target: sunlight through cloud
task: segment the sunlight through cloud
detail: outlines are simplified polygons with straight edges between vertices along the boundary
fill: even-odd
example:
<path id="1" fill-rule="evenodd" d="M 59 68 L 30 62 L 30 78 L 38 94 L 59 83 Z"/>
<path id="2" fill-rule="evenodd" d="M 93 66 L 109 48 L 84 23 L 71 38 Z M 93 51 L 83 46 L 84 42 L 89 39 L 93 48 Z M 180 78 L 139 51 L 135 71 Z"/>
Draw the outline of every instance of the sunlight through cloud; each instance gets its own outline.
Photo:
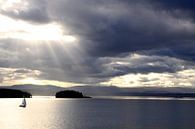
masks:
<path id="1" fill-rule="evenodd" d="M 58 24 L 56 23 L 43 24 L 43 25 L 30 24 L 30 23 L 18 20 L 14 20 L 10 18 L 3 15 L 0 15 L 0 39 L 9 39 L 7 38 L 14 39 L 23 40 L 35 42 L 36 41 L 56 41 L 68 43 L 70 42 L 74 42 L 78 39 L 76 37 L 72 35 L 68 35 L 64 34 L 63 28 Z"/>

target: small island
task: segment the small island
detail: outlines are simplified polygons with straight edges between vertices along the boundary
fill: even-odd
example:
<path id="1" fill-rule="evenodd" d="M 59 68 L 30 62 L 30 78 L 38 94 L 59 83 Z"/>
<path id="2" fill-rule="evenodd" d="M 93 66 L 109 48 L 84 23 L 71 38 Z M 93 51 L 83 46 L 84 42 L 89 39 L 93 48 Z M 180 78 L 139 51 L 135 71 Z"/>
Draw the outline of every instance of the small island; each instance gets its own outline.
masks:
<path id="1" fill-rule="evenodd" d="M 56 93 L 55 97 L 58 98 L 90 98 L 92 97 L 86 96 L 85 96 L 80 92 L 72 90 L 63 90 L 65 91 L 60 91 Z"/>
<path id="2" fill-rule="evenodd" d="M 18 90 L 12 89 L 0 89 L 0 98 L 23 98 L 23 97 L 27 98 L 31 98 L 32 96 L 30 93 Z"/>

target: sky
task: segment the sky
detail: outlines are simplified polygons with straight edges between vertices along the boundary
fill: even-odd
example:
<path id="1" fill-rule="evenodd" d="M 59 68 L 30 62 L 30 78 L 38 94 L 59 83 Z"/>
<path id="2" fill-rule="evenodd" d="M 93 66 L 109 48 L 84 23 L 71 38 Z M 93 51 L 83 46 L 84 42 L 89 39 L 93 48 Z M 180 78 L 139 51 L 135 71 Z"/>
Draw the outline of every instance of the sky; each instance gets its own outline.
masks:
<path id="1" fill-rule="evenodd" d="M 176 87 L 195 86 L 195 0 L 97 0 L 4 0 L 0 0 L 0 86 L 8 86 L 16 84 L 25 84 L 56 85 L 66 87 L 80 85 L 104 85 L 109 86 L 113 85 L 121 87 L 141 87 L 145 86 Z"/>

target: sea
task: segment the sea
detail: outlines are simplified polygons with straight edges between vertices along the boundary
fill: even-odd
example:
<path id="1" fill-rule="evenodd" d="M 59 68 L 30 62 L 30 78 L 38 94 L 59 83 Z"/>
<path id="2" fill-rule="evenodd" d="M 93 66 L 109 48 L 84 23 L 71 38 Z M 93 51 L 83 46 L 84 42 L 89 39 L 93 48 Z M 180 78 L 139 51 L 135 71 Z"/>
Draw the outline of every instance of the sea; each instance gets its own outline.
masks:
<path id="1" fill-rule="evenodd" d="M 73 99 L 61 99 L 50 97 L 37 97 L 35 98 L 30 98 L 26 99 L 27 103 L 27 107 L 25 108 L 19 107 L 22 101 L 22 98 L 12 99 L 0 99 L 0 129 L 195 129 L 195 99 L 185 99 L 163 98 L 150 98 L 128 97 L 99 97 L 95 98 Z"/>

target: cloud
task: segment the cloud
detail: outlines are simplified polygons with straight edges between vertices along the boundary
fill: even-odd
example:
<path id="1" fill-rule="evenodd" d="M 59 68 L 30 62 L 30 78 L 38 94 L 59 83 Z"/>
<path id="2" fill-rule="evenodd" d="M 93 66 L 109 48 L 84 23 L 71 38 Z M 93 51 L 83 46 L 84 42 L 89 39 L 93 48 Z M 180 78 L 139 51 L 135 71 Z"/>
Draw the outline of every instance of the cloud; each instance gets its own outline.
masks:
<path id="1" fill-rule="evenodd" d="M 173 0 L 172 1 L 166 0 L 158 0 L 160 1 L 153 0 L 149 0 L 152 2 L 156 4 L 156 7 L 158 4 L 158 8 L 160 6 L 166 9 L 170 9 L 174 10 L 176 9 L 191 11 L 193 12 L 195 9 L 195 2 L 192 0 L 183 1 Z"/>
<path id="2" fill-rule="evenodd" d="M 4 68 L 0 67 L 0 80 L 2 84 L 6 84 L 8 85 L 18 81 L 21 80 L 28 78 L 38 78 L 38 77 L 41 73 L 40 71 L 36 70 L 26 69 L 8 68 Z"/>
<path id="3" fill-rule="evenodd" d="M 182 45 L 181 46 L 179 45 L 175 47 L 166 48 L 154 49 L 147 51 L 143 51 L 137 52 L 140 54 L 147 55 L 152 56 L 150 55 L 166 56 L 172 57 L 184 60 L 189 61 L 189 63 L 193 63 L 195 61 L 194 54 L 195 54 L 194 51 L 195 47 L 194 44 L 186 44 Z"/>
<path id="4" fill-rule="evenodd" d="M 135 54 L 130 54 L 130 55 L 122 57 L 108 57 L 100 58 L 98 61 L 102 63 L 97 63 L 96 68 L 97 68 L 101 69 L 99 73 L 95 72 L 94 75 L 95 76 L 101 78 L 107 78 L 112 77 L 125 75 L 130 73 L 132 74 L 136 74 L 141 73 L 139 74 L 158 73 L 174 73 L 187 69 L 194 68 L 193 64 L 191 64 L 187 62 L 186 61 L 171 57 L 166 56 L 150 56 Z"/>
<path id="5" fill-rule="evenodd" d="M 183 70 L 173 74 L 174 73 L 158 73 L 138 74 L 129 74 L 112 78 L 111 80 L 106 82 L 102 82 L 102 84 L 106 85 L 110 85 L 110 84 L 123 87 L 134 87 L 152 86 L 159 87 L 157 86 L 170 87 L 178 87 L 193 86 L 194 82 L 195 84 L 194 79 L 195 77 L 194 70 L 190 69 L 192 70 Z"/>
<path id="6" fill-rule="evenodd" d="M 194 27 L 195 25 L 193 21 L 181 14 L 180 18 L 175 16 L 170 11 L 166 11 L 166 9 L 156 9 L 154 4 L 141 1 L 141 2 L 130 1 L 126 2 L 114 0 L 97 2 L 85 0 L 81 2 L 69 1 L 59 1 L 54 3 L 52 2 L 48 4 L 50 8 L 56 8 L 52 10 L 51 17 L 56 20 L 62 23 L 65 27 L 69 27 L 71 31 L 70 33 L 73 33 L 80 36 L 82 45 L 91 55 L 100 56 L 108 56 L 117 55 L 125 52 L 134 51 L 146 50 L 159 48 L 166 47 L 172 47 L 176 45 L 181 45 L 186 43 L 190 44 L 194 41 L 195 33 Z M 63 15 L 64 17 L 60 17 Z"/>
<path id="7" fill-rule="evenodd" d="M 73 1 L 75 0 L 58 0 L 54 1 L 38 0 L 27 1 L 19 0 L 11 2 L 0 1 L 0 32 L 0 67 L 5 68 L 17 69 L 12 73 L 21 74 L 25 74 L 37 70 L 41 73 L 37 78 L 41 80 L 54 80 L 64 82 L 71 82 L 87 84 L 102 83 L 120 77 L 126 77 L 126 75 L 136 76 L 140 74 L 144 76 L 136 80 L 132 85 L 144 84 L 142 85 L 157 84 L 150 82 L 155 82 L 159 83 L 156 78 L 149 78 L 150 74 L 161 75 L 178 75 L 179 72 L 194 69 L 195 27 L 194 16 L 193 1 L 181 2 L 171 2 L 160 0 L 158 2 L 153 0 L 146 1 L 126 0 L 122 1 L 118 0 L 97 1 L 91 0 Z M 166 82 L 171 82 L 172 78 L 167 78 Z M 10 76 L 8 74 L 3 76 Z"/>
<path id="8" fill-rule="evenodd" d="M 9 1 L 10 0 L 6 1 L 1 0 L 0 2 L 1 6 L 0 5 L 1 11 L 0 9 L 1 14 L 6 15 L 15 19 L 27 21 L 40 24 L 50 22 L 50 19 L 47 13 L 46 4 L 46 2 L 42 0 L 24 1 L 26 0 Z"/>

